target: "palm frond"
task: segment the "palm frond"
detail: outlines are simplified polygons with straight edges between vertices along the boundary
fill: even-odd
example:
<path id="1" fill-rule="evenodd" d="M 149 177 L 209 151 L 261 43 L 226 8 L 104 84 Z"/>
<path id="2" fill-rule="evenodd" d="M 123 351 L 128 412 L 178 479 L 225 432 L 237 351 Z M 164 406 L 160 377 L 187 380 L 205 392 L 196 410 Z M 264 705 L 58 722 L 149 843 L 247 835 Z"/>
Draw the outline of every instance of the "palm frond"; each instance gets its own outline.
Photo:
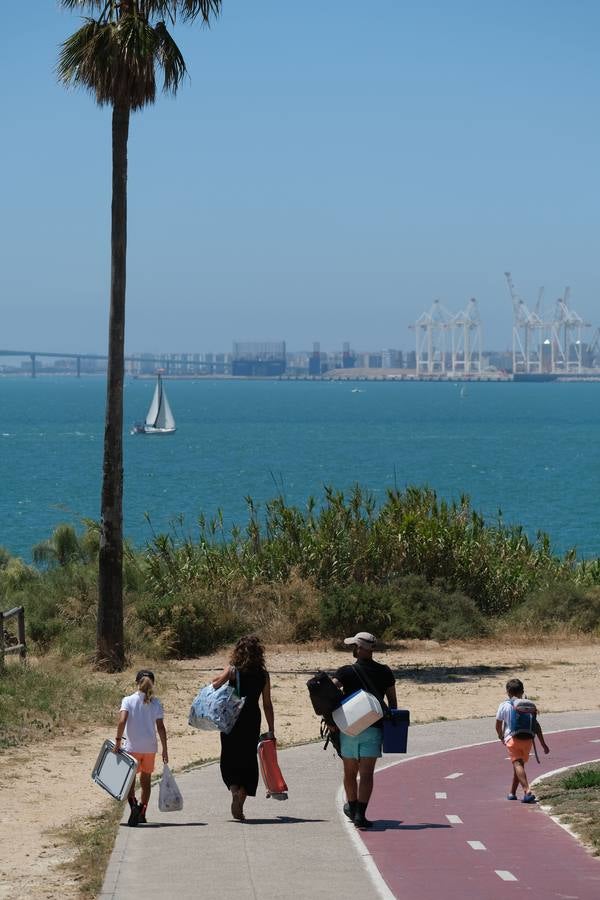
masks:
<path id="1" fill-rule="evenodd" d="M 163 22 L 156 24 L 155 31 L 157 43 L 156 59 L 163 71 L 163 89 L 165 93 L 175 94 L 181 82 L 187 73 L 184 59 L 177 45 L 167 30 Z"/>
<path id="2" fill-rule="evenodd" d="M 199 17 L 202 19 L 205 24 L 210 24 L 211 17 L 216 18 L 220 15 L 222 4 L 222 0 L 178 0 L 177 5 L 184 21 L 193 21 Z"/>

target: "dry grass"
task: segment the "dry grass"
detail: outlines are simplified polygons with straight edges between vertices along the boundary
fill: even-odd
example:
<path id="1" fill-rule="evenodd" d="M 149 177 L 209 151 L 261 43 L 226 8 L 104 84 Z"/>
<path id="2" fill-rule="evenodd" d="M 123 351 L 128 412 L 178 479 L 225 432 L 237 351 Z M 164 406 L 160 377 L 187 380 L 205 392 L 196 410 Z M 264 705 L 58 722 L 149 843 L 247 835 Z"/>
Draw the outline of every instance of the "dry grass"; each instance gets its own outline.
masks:
<path id="1" fill-rule="evenodd" d="M 54 832 L 53 836 L 68 850 L 70 858 L 59 866 L 70 880 L 76 883 L 79 895 L 84 898 L 92 898 L 97 896 L 101 890 L 106 869 L 114 844 L 123 809 L 122 804 L 115 802 L 101 815 L 79 820 Z"/>
<path id="2" fill-rule="evenodd" d="M 600 765 L 596 763 L 571 769 L 568 773 L 562 773 L 549 779 L 538 782 L 535 787 L 536 794 L 541 802 L 550 809 L 551 814 L 558 817 L 574 831 L 582 842 L 591 849 L 594 855 L 600 855 Z"/>
<path id="3" fill-rule="evenodd" d="M 0 749 L 53 737 L 70 729 L 108 721 L 121 697 L 123 680 L 120 676 L 108 676 L 93 672 L 85 663 L 50 655 L 39 659 L 31 658 L 25 664 L 15 660 L 8 664 L 0 679 Z"/>

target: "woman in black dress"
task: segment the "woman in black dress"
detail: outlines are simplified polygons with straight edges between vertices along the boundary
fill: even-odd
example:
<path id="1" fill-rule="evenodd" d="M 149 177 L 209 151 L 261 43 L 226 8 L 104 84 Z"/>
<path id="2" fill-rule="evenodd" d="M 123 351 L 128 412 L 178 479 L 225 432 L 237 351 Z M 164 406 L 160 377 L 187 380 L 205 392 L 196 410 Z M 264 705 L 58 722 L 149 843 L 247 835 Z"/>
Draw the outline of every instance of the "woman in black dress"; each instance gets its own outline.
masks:
<path id="1" fill-rule="evenodd" d="M 268 728 L 268 736 L 274 738 L 274 715 L 270 691 L 270 679 L 265 663 L 263 646 L 256 634 L 239 638 L 232 652 L 230 663 L 212 683 L 215 689 L 228 682 L 236 684 L 236 672 L 240 678 L 240 694 L 246 701 L 230 734 L 221 733 L 221 746 L 220 767 L 223 781 L 232 794 L 231 815 L 240 822 L 245 819 L 243 808 L 247 796 L 255 796 L 259 777 L 257 750 L 260 734 L 261 716 L 259 701 L 261 697 Z"/>

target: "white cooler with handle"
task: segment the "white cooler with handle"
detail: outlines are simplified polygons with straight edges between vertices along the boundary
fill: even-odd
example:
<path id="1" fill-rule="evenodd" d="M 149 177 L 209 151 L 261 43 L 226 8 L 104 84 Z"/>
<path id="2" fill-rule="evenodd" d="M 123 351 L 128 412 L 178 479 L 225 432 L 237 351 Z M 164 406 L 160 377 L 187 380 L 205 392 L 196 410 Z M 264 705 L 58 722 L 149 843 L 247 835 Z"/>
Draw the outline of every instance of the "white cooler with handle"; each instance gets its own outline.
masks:
<path id="1" fill-rule="evenodd" d="M 338 708 L 333 711 L 333 720 L 340 731 L 347 735 L 356 736 L 383 717 L 383 711 L 380 703 L 377 698 L 361 689 L 346 697 Z"/>

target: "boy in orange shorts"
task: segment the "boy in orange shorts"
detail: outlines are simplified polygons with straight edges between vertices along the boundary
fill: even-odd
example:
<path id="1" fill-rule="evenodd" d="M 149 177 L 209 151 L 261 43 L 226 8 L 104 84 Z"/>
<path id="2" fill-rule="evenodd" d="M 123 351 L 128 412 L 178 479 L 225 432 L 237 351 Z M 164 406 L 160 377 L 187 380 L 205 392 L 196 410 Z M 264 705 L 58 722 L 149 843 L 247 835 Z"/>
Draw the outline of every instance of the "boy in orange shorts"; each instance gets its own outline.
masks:
<path id="1" fill-rule="evenodd" d="M 511 724 L 513 716 L 513 700 L 522 699 L 524 694 L 524 684 L 517 678 L 508 680 L 506 687 L 508 698 L 500 704 L 496 716 L 496 731 L 498 738 L 506 745 L 513 768 L 513 777 L 510 791 L 507 796 L 507 800 L 517 800 L 517 791 L 519 784 L 523 789 L 522 803 L 536 803 L 536 796 L 531 792 L 525 769 L 533 744 L 533 737 L 517 737 L 511 733 Z M 534 729 L 545 754 L 549 753 L 549 748 L 544 739 L 541 727 L 536 717 Z"/>

